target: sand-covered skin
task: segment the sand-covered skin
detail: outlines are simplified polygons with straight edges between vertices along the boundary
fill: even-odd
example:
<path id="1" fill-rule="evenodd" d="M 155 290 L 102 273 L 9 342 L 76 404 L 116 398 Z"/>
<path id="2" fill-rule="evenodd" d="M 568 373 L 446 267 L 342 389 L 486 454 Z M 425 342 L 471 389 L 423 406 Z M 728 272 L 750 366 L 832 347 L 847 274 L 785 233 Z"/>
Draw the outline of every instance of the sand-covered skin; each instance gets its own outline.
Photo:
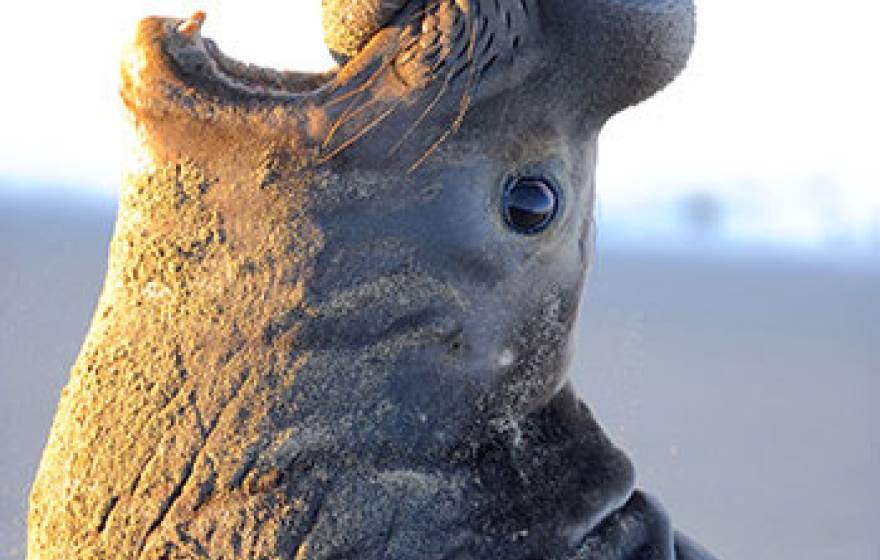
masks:
<path id="1" fill-rule="evenodd" d="M 577 384 L 611 434 L 634 454 L 642 484 L 656 489 L 679 524 L 724 558 L 776 559 L 875 558 L 880 548 L 874 529 L 880 522 L 876 473 L 880 467 L 873 397 L 878 393 L 878 328 L 873 319 L 880 314 L 880 271 L 863 268 L 800 264 L 778 259 L 733 259 L 705 260 L 605 251 L 600 240 L 599 258 L 586 292 L 577 360 L 572 370 Z M 92 314 L 106 265 L 106 248 L 114 216 L 111 209 L 57 196 L 20 198 L 0 194 L 0 357 L 0 473 L 0 558 L 24 559 L 26 497 L 58 396 Z"/>
<path id="2" fill-rule="evenodd" d="M 122 61 L 120 92 L 141 156 L 126 169 L 104 286 L 87 335 L 60 399 L 29 497 L 28 554 L 31 560 L 66 558 L 433 558 L 569 559 L 596 556 L 616 560 L 649 550 L 656 558 L 710 558 L 678 539 L 661 505 L 634 486 L 634 466 L 605 433 L 567 380 L 572 332 L 591 255 L 596 144 L 600 128 L 611 115 L 664 89 L 684 67 L 693 44 L 694 18 L 692 0 L 578 2 L 474 1 L 437 6 L 411 5 L 340 69 L 309 77 L 248 66 L 225 57 L 201 32 L 203 12 L 186 19 L 149 17 L 139 21 Z M 532 208 L 535 185 L 541 185 L 546 209 Z"/>

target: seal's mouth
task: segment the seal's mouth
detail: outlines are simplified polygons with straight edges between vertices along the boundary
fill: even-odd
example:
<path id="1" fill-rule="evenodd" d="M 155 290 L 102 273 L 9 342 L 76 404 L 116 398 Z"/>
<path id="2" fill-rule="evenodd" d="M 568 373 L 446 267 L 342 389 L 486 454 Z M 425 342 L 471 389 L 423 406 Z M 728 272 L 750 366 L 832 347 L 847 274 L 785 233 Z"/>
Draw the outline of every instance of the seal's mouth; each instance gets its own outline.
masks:
<path id="1" fill-rule="evenodd" d="M 224 54 L 215 41 L 202 37 L 201 31 L 205 16 L 204 12 L 197 12 L 186 19 L 150 17 L 139 22 L 134 38 L 123 59 L 121 94 L 130 109 L 161 111 L 171 105 L 181 107 L 192 106 L 207 100 L 246 104 L 251 101 L 268 101 L 282 104 L 312 96 L 325 89 L 336 80 L 340 68 L 318 73 L 271 69 L 236 60 Z"/>
<path id="2" fill-rule="evenodd" d="M 171 20 L 166 23 L 167 40 L 165 46 L 166 53 L 171 57 L 184 75 L 198 80 L 218 83 L 242 93 L 259 96 L 285 97 L 298 96 L 315 91 L 333 79 L 338 70 L 321 73 L 311 73 L 279 70 L 242 62 L 225 55 L 215 41 L 201 36 L 201 29 L 206 17 L 204 12 L 197 12 L 185 20 Z"/>
<path id="3" fill-rule="evenodd" d="M 242 62 L 225 55 L 212 39 L 201 39 L 201 45 L 210 64 L 214 79 L 225 82 L 239 89 L 259 94 L 284 96 L 299 94 L 315 90 L 331 79 L 335 71 L 322 74 L 309 74 L 292 71 L 277 70 Z"/>

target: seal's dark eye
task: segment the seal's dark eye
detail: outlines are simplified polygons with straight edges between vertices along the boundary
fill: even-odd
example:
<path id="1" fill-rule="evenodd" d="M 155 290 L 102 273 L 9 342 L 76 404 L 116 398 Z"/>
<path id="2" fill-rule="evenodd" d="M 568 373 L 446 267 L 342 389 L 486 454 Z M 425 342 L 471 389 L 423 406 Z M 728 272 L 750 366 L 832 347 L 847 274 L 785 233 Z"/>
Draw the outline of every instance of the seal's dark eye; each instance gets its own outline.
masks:
<path id="1" fill-rule="evenodd" d="M 545 229 L 553 220 L 558 208 L 558 197 L 557 190 L 547 181 L 540 178 L 530 177 L 521 177 L 510 182 L 505 191 L 503 199 L 504 216 L 508 225 L 517 232 L 525 234 L 535 234 Z"/>

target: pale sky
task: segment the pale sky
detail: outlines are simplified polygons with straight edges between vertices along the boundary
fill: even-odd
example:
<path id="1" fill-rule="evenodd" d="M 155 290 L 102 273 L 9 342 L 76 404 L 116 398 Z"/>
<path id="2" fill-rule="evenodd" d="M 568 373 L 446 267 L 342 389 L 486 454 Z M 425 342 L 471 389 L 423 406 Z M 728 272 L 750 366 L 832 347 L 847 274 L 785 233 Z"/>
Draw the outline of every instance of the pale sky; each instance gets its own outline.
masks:
<path id="1" fill-rule="evenodd" d="M 688 192 L 712 192 L 765 213 L 766 220 L 746 219 L 737 227 L 765 229 L 764 234 L 825 235 L 820 215 L 830 206 L 838 227 L 880 236 L 880 115 L 880 46 L 877 39 L 880 7 L 865 0 L 810 1 L 798 0 L 699 0 L 699 36 L 692 62 L 680 80 L 656 98 L 615 118 L 604 132 L 600 152 L 600 200 L 608 212 L 649 208 L 654 200 Z M 0 106 L 0 178 L 72 184 L 113 193 L 120 173 L 122 133 L 116 82 L 120 47 L 140 16 L 152 13 L 185 16 L 199 8 L 209 13 L 204 32 L 233 57 L 274 67 L 321 70 L 331 64 L 320 39 L 320 0 L 183 1 L 161 0 L 130 0 L 101 4 L 100 10 L 79 2 L 13 2 L 3 8 L 4 29 L 0 33 L 0 62 L 5 73 Z"/>

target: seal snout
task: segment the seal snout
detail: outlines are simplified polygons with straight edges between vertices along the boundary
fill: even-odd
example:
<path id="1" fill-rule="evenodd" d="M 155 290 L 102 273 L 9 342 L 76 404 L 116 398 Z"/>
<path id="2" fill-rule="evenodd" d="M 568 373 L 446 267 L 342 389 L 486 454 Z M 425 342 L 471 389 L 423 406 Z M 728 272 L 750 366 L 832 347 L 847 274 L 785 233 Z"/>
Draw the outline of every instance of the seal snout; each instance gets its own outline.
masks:
<path id="1" fill-rule="evenodd" d="M 675 79 L 684 68 L 690 56 L 695 36 L 695 10 L 693 0 L 603 0 L 599 5 L 596 15 L 601 25 L 606 28 L 603 48 L 609 48 L 609 74 L 613 76 L 622 108 L 642 101 L 662 89 Z"/>
<path id="2" fill-rule="evenodd" d="M 575 103 L 583 106 L 586 99 L 588 112 L 601 116 L 607 116 L 646 99 L 669 84 L 683 69 L 691 53 L 695 34 L 694 5 L 693 0 L 549 0 L 542 3 L 543 27 L 547 42 L 547 54 L 558 72 L 565 75 L 574 89 Z"/>

